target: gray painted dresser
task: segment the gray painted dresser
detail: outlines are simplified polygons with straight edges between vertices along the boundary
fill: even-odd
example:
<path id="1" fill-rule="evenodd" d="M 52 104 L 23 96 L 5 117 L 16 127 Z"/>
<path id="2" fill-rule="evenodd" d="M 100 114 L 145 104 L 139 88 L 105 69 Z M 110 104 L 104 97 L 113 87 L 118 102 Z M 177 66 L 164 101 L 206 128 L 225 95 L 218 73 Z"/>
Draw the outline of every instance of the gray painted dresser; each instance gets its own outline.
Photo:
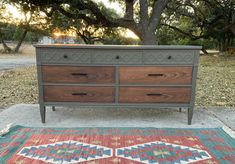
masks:
<path id="1" fill-rule="evenodd" d="M 188 109 L 188 124 L 191 124 L 195 98 L 195 91 L 199 54 L 201 47 L 197 46 L 110 46 L 80 45 L 35 45 L 37 57 L 37 66 L 39 90 L 39 97 L 40 111 L 42 122 L 45 123 L 46 106 L 56 106 L 73 105 L 78 106 L 133 107 L 149 108 L 174 107 Z"/>

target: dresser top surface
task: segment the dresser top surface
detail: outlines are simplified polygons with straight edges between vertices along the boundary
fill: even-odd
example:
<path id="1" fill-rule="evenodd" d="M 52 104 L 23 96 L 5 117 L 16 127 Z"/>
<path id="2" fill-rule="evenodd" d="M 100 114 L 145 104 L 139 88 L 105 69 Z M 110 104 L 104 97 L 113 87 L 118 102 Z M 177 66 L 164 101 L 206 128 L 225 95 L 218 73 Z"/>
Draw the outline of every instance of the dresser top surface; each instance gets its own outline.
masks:
<path id="1" fill-rule="evenodd" d="M 35 44 L 37 45 L 33 45 L 37 48 L 57 48 L 74 49 L 110 49 L 163 49 L 170 50 L 168 49 L 179 50 L 199 50 L 203 48 L 200 46 L 190 46 L 170 45 L 91 45 L 73 44 Z"/>

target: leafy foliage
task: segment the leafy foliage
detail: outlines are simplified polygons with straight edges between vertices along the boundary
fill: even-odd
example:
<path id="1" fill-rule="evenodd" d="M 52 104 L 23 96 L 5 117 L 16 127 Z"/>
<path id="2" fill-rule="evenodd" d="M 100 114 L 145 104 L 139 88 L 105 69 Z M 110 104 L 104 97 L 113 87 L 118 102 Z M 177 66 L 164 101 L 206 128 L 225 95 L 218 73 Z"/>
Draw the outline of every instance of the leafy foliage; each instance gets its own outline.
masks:
<path id="1" fill-rule="evenodd" d="M 63 30 L 75 30 L 79 37 L 83 39 L 85 43 L 91 44 L 99 42 L 109 43 L 113 40 L 114 43 L 129 43 L 123 40 L 116 30 L 121 28 L 127 28 L 133 31 L 140 39 L 142 44 L 155 44 L 157 39 L 159 44 L 185 44 L 204 45 L 204 48 L 209 48 L 218 47 L 221 51 L 225 51 L 230 46 L 235 45 L 235 0 L 156 0 L 110 0 L 110 2 L 117 2 L 122 8 L 123 14 L 117 13 L 116 11 L 109 8 L 99 1 L 89 0 L 52 0 L 48 1 L 40 0 L 7 0 L 4 2 L 13 3 L 27 13 L 31 12 L 38 16 L 31 17 L 32 20 L 30 26 L 39 29 L 49 30 L 48 33 L 50 33 L 56 28 Z M 38 21 L 43 12 L 47 17 L 47 24 Z M 130 44 L 135 44 L 135 41 Z M 117 39 L 111 37 L 118 37 Z M 106 41 L 103 39 L 109 39 Z"/>
<path id="2" fill-rule="evenodd" d="M 55 29 L 60 29 L 58 30 L 68 32 L 72 30 L 76 32 L 78 38 L 77 39 L 82 41 L 87 44 L 103 43 L 104 44 L 135 44 L 139 43 L 137 42 L 133 39 L 134 40 L 127 38 L 123 37 L 122 34 L 125 30 L 121 28 L 105 27 L 100 24 L 96 25 L 97 24 L 89 24 L 89 22 L 87 22 L 81 19 L 76 19 L 68 17 L 63 14 L 59 12 L 55 12 L 52 16 L 47 18 L 51 33 Z M 120 17 L 116 12 L 114 9 L 110 9 L 105 7 L 106 6 L 102 3 L 98 3 L 98 7 L 99 6 L 101 11 L 106 14 L 113 18 L 117 19 Z"/>
<path id="3" fill-rule="evenodd" d="M 34 38 L 38 36 L 38 34 L 44 34 L 46 33 L 45 26 L 45 22 L 43 16 L 41 15 L 39 10 L 29 10 L 29 8 L 27 8 L 27 5 L 22 5 L 22 6 L 17 3 L 11 3 L 10 1 L 6 0 L 1 3 L 0 14 L 0 40 L 6 52 L 18 52 L 23 41 L 26 39 Z M 20 12 L 23 16 L 19 18 L 14 17 L 12 13 L 6 7 L 10 5 Z M 9 40 L 18 41 L 17 45 L 13 48 L 12 48 L 5 43 L 5 40 Z M 35 35 L 33 37 L 33 34 L 37 34 Z"/>
<path id="4" fill-rule="evenodd" d="M 231 46 L 235 37 L 235 0 L 215 0 L 211 1 L 205 0 L 186 0 L 182 1 L 178 0 L 174 0 L 168 5 L 164 21 L 163 20 L 162 25 L 166 26 L 172 29 L 177 32 L 178 32 L 187 37 L 191 40 L 199 40 L 203 39 L 205 40 L 209 40 L 213 39 L 221 51 L 225 51 L 229 45 Z"/>
<path id="5" fill-rule="evenodd" d="M 49 17 L 51 17 L 56 13 L 60 13 L 70 19 L 77 20 L 84 20 L 87 25 L 92 25 L 100 27 L 116 28 L 118 27 L 127 28 L 134 32 L 137 36 L 138 35 L 142 42 L 142 44 L 156 44 L 155 36 L 155 32 L 159 23 L 161 15 L 169 0 L 162 0 L 152 1 L 144 0 L 138 1 L 139 3 L 135 0 L 115 1 L 125 5 L 125 11 L 124 15 L 119 15 L 114 12 L 106 7 L 101 3 L 97 3 L 92 0 L 56 0 L 52 1 L 34 0 L 20 0 L 18 1 L 14 0 L 10 0 L 23 6 L 28 5 L 24 8 L 28 8 L 30 10 L 39 8 L 42 11 Z"/>

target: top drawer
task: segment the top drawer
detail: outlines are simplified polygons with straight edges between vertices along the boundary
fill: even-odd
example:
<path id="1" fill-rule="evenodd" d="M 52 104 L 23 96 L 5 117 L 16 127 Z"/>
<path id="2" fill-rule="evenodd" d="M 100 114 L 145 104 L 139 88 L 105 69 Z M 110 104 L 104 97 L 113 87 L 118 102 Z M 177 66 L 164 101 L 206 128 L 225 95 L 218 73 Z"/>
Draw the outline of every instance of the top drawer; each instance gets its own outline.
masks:
<path id="1" fill-rule="evenodd" d="M 92 54 L 92 63 L 97 64 L 142 64 L 142 51 L 140 50 L 98 50 Z"/>
<path id="2" fill-rule="evenodd" d="M 144 50 L 143 53 L 144 57 L 143 55 L 144 64 L 161 64 L 165 65 L 170 64 L 174 64 L 179 65 L 177 64 L 193 65 L 194 61 L 194 51 L 188 50 Z"/>
<path id="3" fill-rule="evenodd" d="M 195 61 L 194 60 L 194 50 L 158 50 L 160 49 L 152 50 L 146 50 L 136 49 L 138 50 L 130 49 L 90 49 L 74 49 L 52 48 L 41 48 L 37 50 L 37 58 L 40 62 L 38 63 L 47 64 L 90 64 L 115 65 L 133 64 L 137 64 L 156 65 L 154 64 L 163 65 L 193 65 Z"/>
<path id="4" fill-rule="evenodd" d="M 46 64 L 54 64 L 54 63 L 58 64 L 75 63 L 82 64 L 91 63 L 91 50 L 83 49 L 62 49 L 56 48 L 58 49 L 52 48 L 42 48 L 44 49 L 40 49 L 38 53 L 40 54 L 40 59 L 41 63 Z"/>

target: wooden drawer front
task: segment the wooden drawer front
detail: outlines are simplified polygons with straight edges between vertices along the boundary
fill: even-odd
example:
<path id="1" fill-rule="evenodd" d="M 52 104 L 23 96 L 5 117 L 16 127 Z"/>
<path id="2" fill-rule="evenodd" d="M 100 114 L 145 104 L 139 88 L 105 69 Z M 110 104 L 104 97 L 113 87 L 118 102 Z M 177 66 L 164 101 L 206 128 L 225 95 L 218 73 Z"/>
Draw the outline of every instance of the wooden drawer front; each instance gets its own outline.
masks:
<path id="1" fill-rule="evenodd" d="M 45 48 L 40 50 L 40 59 L 43 64 L 51 64 L 55 63 L 58 64 L 73 63 L 77 63 L 82 64 L 91 63 L 91 50 L 73 49 L 61 49 Z"/>
<path id="2" fill-rule="evenodd" d="M 143 51 L 144 57 L 144 63 L 147 64 L 188 64 L 193 65 L 194 61 L 194 51 L 188 50 L 152 50 L 145 50 Z"/>
<path id="3" fill-rule="evenodd" d="M 116 51 L 108 50 L 99 50 L 93 54 L 92 55 L 92 63 L 97 64 L 142 64 L 142 51 L 132 50 L 120 50 Z"/>
<path id="4" fill-rule="evenodd" d="M 137 84 L 135 83 L 144 84 L 191 84 L 192 80 L 192 67 L 120 67 L 119 69 L 120 83 L 128 83 Z"/>
<path id="5" fill-rule="evenodd" d="M 120 90 L 119 102 L 122 103 L 189 103 L 191 98 L 191 88 L 187 87 L 183 87 L 179 88 L 175 87 L 121 87 Z"/>
<path id="6" fill-rule="evenodd" d="M 114 102 L 114 95 L 115 91 L 114 87 L 88 87 L 68 86 L 44 86 L 44 100 L 47 102 L 79 102 L 83 103 L 90 102 L 98 102 L 109 103 Z"/>
<path id="7" fill-rule="evenodd" d="M 90 67 L 62 66 L 42 66 L 43 77 L 43 81 L 45 82 L 64 83 L 114 83 L 115 81 L 115 68 L 113 67 Z"/>

